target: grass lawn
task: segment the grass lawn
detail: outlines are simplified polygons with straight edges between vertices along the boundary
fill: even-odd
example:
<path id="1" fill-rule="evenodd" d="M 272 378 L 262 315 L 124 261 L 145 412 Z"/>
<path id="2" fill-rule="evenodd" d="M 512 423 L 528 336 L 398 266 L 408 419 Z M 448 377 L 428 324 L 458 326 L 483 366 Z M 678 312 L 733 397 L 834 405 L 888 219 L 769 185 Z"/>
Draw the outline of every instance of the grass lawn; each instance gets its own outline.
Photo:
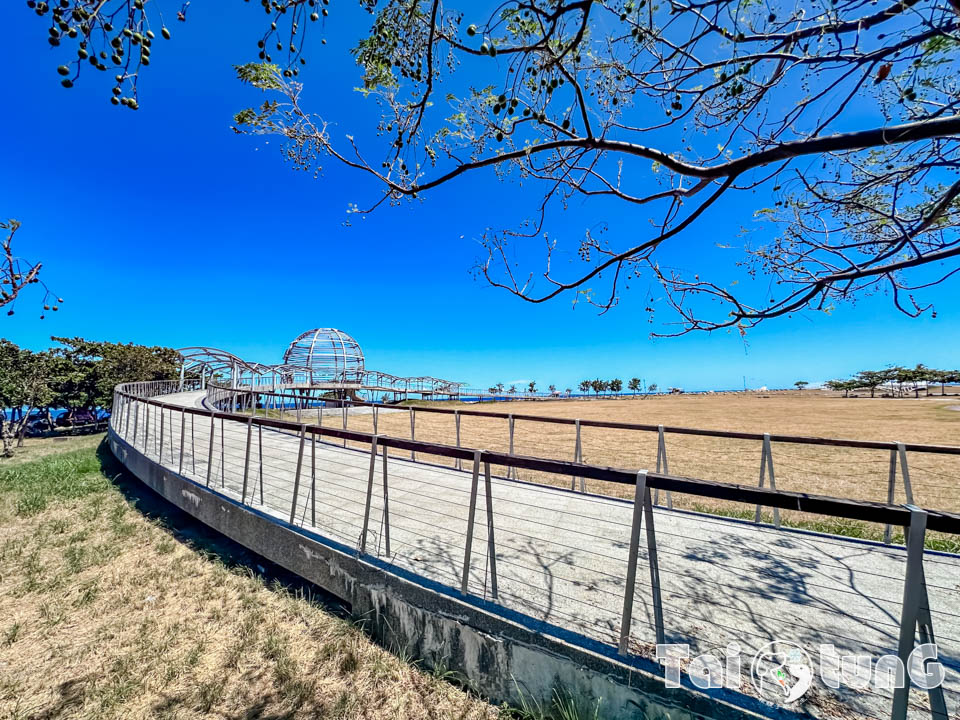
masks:
<path id="1" fill-rule="evenodd" d="M 0 719 L 37 718 L 494 718 L 503 713 L 436 674 L 429 674 L 378 647 L 327 598 L 314 589 L 195 522 L 125 476 L 99 435 L 59 441 L 33 441 L 13 460 L 0 461 Z"/>

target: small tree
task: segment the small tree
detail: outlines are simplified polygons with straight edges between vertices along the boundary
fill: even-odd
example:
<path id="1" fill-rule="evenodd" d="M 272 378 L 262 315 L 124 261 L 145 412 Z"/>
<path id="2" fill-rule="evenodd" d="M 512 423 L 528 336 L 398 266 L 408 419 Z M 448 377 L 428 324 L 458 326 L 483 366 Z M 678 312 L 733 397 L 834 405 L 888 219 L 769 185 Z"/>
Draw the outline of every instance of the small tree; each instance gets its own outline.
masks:
<path id="1" fill-rule="evenodd" d="M 899 395 L 903 396 L 905 391 L 904 388 L 906 386 L 914 391 L 916 399 L 919 397 L 919 384 L 927 379 L 929 370 L 924 365 L 919 364 L 913 368 L 897 367 L 895 377 L 899 390 Z"/>
<path id="2" fill-rule="evenodd" d="M 34 352 L 24 349 L 5 339 L 0 339 L 0 405 L 10 413 L 0 413 L 0 434 L 2 438 L 2 457 L 11 457 L 14 452 L 14 443 L 18 447 L 22 446 L 27 424 L 34 409 L 48 407 L 55 398 L 54 386 L 57 381 L 57 360 L 48 352 Z"/>
<path id="3" fill-rule="evenodd" d="M 844 397 L 849 397 L 850 390 L 857 389 L 857 381 L 853 380 L 830 380 L 825 383 L 825 386 L 830 389 L 836 391 L 841 391 L 844 393 Z"/>
<path id="4" fill-rule="evenodd" d="M 854 379 L 856 383 L 857 388 L 869 389 L 871 398 L 875 398 L 875 390 L 889 380 L 887 371 L 881 371 L 865 370 L 858 372 Z"/>
<path id="5" fill-rule="evenodd" d="M 641 380 L 635 377 L 630 379 L 628 385 L 628 389 L 632 391 L 635 395 L 639 391 L 641 384 Z"/>
<path id="6" fill-rule="evenodd" d="M 609 383 L 609 387 L 612 392 L 619 394 L 622 389 L 622 380 L 618 378 L 613 378 Z"/>
<path id="7" fill-rule="evenodd" d="M 932 382 L 938 382 L 941 386 L 941 396 L 945 395 L 945 385 L 948 383 L 955 383 L 960 381 L 960 371 L 956 370 L 931 370 L 930 373 Z"/>
<path id="8" fill-rule="evenodd" d="M 804 381 L 800 380 L 802 381 L 796 381 L 794 384 L 797 389 L 801 393 L 804 388 L 809 385 L 809 381 Z"/>

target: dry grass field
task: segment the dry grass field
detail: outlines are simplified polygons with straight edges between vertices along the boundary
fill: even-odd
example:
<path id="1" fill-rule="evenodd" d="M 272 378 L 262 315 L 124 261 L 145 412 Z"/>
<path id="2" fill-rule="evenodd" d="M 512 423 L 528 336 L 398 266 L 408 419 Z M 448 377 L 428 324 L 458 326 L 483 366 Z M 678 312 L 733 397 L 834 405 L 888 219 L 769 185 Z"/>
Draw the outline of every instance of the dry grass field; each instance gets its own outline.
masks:
<path id="1" fill-rule="evenodd" d="M 960 445 L 960 412 L 948 408 L 960 404 L 958 396 L 909 398 L 844 398 L 807 390 L 806 392 L 742 393 L 578 400 L 500 402 L 479 405 L 434 404 L 440 407 L 510 413 L 747 432 L 950 445 Z M 775 443 L 771 444 L 777 489 L 887 502 L 890 451 Z M 761 442 L 666 433 L 665 442 L 670 474 L 756 486 L 760 477 Z M 584 427 L 581 440 L 584 462 L 627 469 L 657 469 L 657 432 Z M 908 465 L 915 503 L 931 508 L 960 512 L 960 455 L 908 453 Z M 575 446 L 575 427 L 517 419 L 515 426 L 514 453 L 572 460 Z M 461 442 L 464 446 L 503 451 L 510 449 L 507 419 L 461 417 Z M 417 409 L 415 423 L 417 440 L 454 444 L 456 436 L 454 416 Z M 674 505 L 752 517 L 753 509 L 732 504 L 720 505 L 698 497 L 672 497 Z M 382 434 L 410 437 L 409 412 L 380 414 L 377 430 Z M 832 522 L 822 529 L 877 538 L 883 529 Z M 571 479 L 520 470 L 520 479 L 569 486 Z M 587 490 L 631 497 L 631 488 L 599 482 L 588 482 Z M 373 431 L 371 415 L 350 415 L 349 429 Z M 327 411 L 322 421 L 325 427 L 342 428 L 340 411 Z M 898 469 L 895 502 L 906 502 L 902 480 Z M 784 519 L 802 524 L 814 519 L 784 512 Z M 450 464 L 444 458 L 433 458 L 437 463 Z"/>
<path id="2" fill-rule="evenodd" d="M 356 624 L 336 613 L 299 586 L 219 536 L 209 533 L 132 482 L 108 479 L 121 471 L 105 446 L 95 447 L 103 435 L 59 444 L 33 441 L 23 460 L 0 461 L 0 720 L 69 718 L 497 718 L 498 710 L 446 682 L 442 673 L 426 673 L 372 643 Z"/>

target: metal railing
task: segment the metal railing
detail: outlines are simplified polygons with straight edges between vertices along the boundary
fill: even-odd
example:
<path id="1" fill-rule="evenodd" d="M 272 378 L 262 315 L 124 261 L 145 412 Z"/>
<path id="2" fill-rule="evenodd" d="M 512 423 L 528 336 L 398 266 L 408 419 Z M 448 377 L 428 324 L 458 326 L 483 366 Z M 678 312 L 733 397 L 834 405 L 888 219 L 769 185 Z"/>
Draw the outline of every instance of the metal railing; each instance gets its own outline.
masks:
<path id="1" fill-rule="evenodd" d="M 809 644 L 816 639 L 852 651 L 868 646 L 875 654 L 894 656 L 907 668 L 917 642 L 932 642 L 935 618 L 942 652 L 955 667 L 960 656 L 959 557 L 923 551 L 927 531 L 960 535 L 960 515 L 915 507 L 862 501 L 593 465 L 347 429 L 343 405 L 326 409 L 343 427 L 314 423 L 313 408 L 260 406 L 262 398 L 227 388 L 213 388 L 207 399 L 234 411 L 202 409 L 164 402 L 159 396 L 179 389 L 176 383 L 141 383 L 117 387 L 110 430 L 140 453 L 192 481 L 274 517 L 276 521 L 325 538 L 397 572 L 437 584 L 471 602 L 527 619 L 543 631 L 630 657 L 662 659 L 657 649 L 668 640 L 704 650 L 738 642 L 753 650 L 772 640 Z M 655 508 L 656 492 L 683 494 L 709 500 L 903 528 L 907 546 L 888 546 Z M 903 689 L 865 688 L 856 696 L 837 694 L 845 713 L 900 719 L 910 711 L 946 720 L 948 703 L 956 710 L 960 695 L 956 684 L 931 690 L 925 697 L 910 689 L 910 675 L 902 673 L 908 682 Z M 620 486 L 630 501 L 561 489 L 573 483 L 583 490 L 587 483 Z M 553 487 L 515 481 L 523 471 L 554 477 Z M 369 412 L 375 428 L 384 421 L 384 407 Z M 291 418 L 266 417 L 275 408 Z"/>
<path id="2" fill-rule="evenodd" d="M 955 478 L 960 477 L 960 447 L 928 444 L 812 437 L 780 434 L 740 432 L 414 405 L 391 409 L 383 404 L 325 397 L 325 392 L 299 388 L 275 392 L 262 392 L 212 385 L 207 387 L 207 404 L 222 410 L 239 409 L 253 414 L 281 418 L 315 418 L 316 424 L 457 445 L 498 449 L 510 455 L 523 454 L 619 467 L 649 467 L 663 473 L 723 481 L 754 475 L 758 485 L 891 504 L 901 502 L 960 512 L 960 495 Z M 675 498 L 672 491 L 654 492 L 653 504 L 706 511 L 731 512 L 729 503 L 707 503 L 696 497 Z M 548 482 L 551 476 L 500 465 L 493 473 L 534 482 Z M 764 515 L 758 505 L 753 512 L 754 521 L 781 525 L 781 511 L 774 509 Z M 616 485 L 594 486 L 591 490 L 629 497 L 629 493 Z M 893 541 L 893 526 L 887 526 L 881 534 L 886 543 Z M 570 488 L 585 490 L 585 478 L 573 478 Z M 745 509 L 737 508 L 738 515 L 746 517 Z M 460 460 L 447 461 L 460 468 Z M 355 409 L 368 409 L 360 415 Z"/>

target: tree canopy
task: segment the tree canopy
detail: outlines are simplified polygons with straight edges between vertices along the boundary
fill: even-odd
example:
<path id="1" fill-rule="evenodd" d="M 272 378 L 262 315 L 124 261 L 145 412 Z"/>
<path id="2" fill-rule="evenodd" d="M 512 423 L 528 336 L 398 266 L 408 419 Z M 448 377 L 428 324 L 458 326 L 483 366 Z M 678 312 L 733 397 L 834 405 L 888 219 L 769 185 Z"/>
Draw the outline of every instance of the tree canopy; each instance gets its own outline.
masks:
<path id="1" fill-rule="evenodd" d="M 335 130 L 323 117 L 331 108 L 303 108 L 298 77 L 313 20 L 327 22 L 327 3 L 314 0 L 260 0 L 267 17 L 254 62 L 237 66 L 240 79 L 268 93 L 262 104 L 236 113 L 237 132 L 281 136 L 286 158 L 298 168 L 319 171 L 330 157 L 370 176 L 383 191 L 351 209 L 358 214 L 424 195 L 465 175 L 489 169 L 543 189 L 539 199 L 515 226 L 488 228 L 475 271 L 493 285 L 535 304 L 565 295 L 609 311 L 631 284 L 643 283 L 643 304 L 649 313 L 667 310 L 666 335 L 727 328 L 743 332 L 762 321 L 806 310 L 830 311 L 837 303 L 884 291 L 897 309 L 914 317 L 932 309 L 919 292 L 958 271 L 960 212 L 958 78 L 960 36 L 958 0 L 797 0 L 781 4 L 716 0 L 509 0 L 487 9 L 432 0 L 359 0 L 372 19 L 352 52 L 362 74 L 362 91 L 378 104 L 377 138 L 357 142 L 351 128 Z M 137 88 L 158 34 L 170 37 L 168 16 L 185 20 L 188 3 L 135 0 L 64 0 L 52 3 L 28 1 L 50 24 L 48 42 L 71 45 L 77 57 L 59 69 L 68 88 L 88 66 L 113 71 L 113 103 L 137 109 Z M 733 246 L 735 238 L 715 238 L 704 219 L 726 203 L 748 204 L 765 229 L 757 241 L 747 233 L 734 254 L 742 281 L 731 283 L 725 271 L 694 261 L 683 271 L 659 261 L 664 249 L 676 246 L 692 257 L 716 244 Z M 570 201 L 619 204 L 617 223 L 600 223 L 572 236 L 556 217 Z"/>
<path id="2" fill-rule="evenodd" d="M 4 441 L 4 454 L 11 454 L 13 438 L 22 439 L 31 410 L 45 408 L 92 408 L 112 409 L 114 386 L 126 382 L 168 379 L 178 376 L 181 358 L 175 349 L 116 343 L 88 341 L 81 338 L 54 338 L 59 345 L 45 351 L 36 352 L 21 348 L 6 339 L 0 339 L 0 408 L 10 411 L 0 417 L 0 424 Z"/>
<path id="3" fill-rule="evenodd" d="M 944 370 L 931 368 L 919 363 L 913 368 L 901 366 L 890 366 L 881 370 L 861 370 L 850 379 L 840 379 L 828 381 L 825 385 L 830 389 L 844 392 L 847 396 L 851 390 L 869 390 L 871 397 L 875 397 L 876 391 L 885 385 L 895 389 L 897 395 L 904 396 L 907 390 L 913 391 L 918 397 L 921 384 L 927 385 L 937 383 L 941 385 L 941 394 L 945 394 L 945 384 L 960 382 L 960 370 Z"/>
<path id="4" fill-rule="evenodd" d="M 74 372 L 60 387 L 60 397 L 64 406 L 100 407 L 108 409 L 112 406 L 113 392 L 116 385 L 126 382 L 168 379 L 178 376 L 181 361 L 179 354 L 173 349 L 159 346 L 151 347 L 142 345 L 91 341 L 80 338 L 52 337 L 64 347 L 55 350 L 57 355 L 67 360 Z"/>

